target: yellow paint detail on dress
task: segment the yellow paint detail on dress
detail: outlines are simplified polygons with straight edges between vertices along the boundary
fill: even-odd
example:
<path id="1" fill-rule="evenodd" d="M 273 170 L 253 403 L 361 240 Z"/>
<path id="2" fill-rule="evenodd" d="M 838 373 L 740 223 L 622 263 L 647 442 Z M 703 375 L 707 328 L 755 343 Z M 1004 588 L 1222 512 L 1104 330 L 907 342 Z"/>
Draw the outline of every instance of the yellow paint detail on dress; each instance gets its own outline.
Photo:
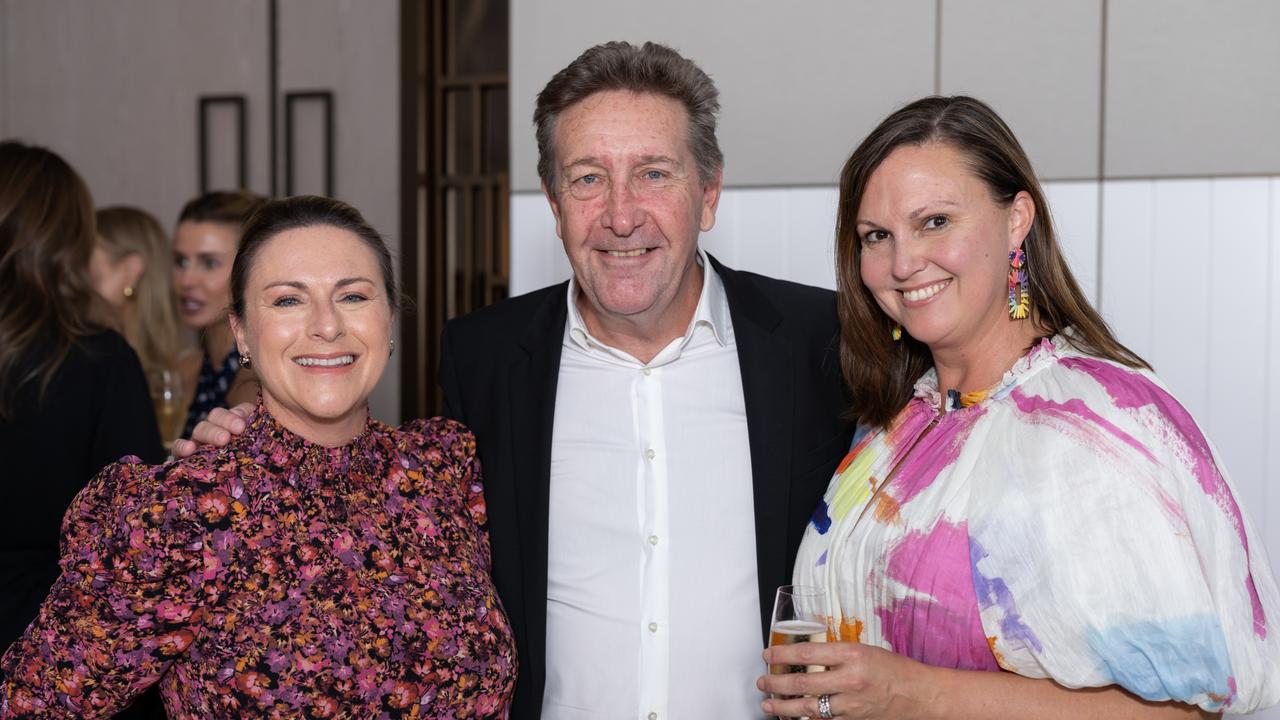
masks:
<path id="1" fill-rule="evenodd" d="M 855 456 L 839 475 L 837 489 L 830 504 L 831 517 L 837 521 L 843 519 L 852 509 L 862 507 L 869 499 L 878 483 L 871 475 L 871 469 L 878 454 L 869 450 L 864 450 Z"/>

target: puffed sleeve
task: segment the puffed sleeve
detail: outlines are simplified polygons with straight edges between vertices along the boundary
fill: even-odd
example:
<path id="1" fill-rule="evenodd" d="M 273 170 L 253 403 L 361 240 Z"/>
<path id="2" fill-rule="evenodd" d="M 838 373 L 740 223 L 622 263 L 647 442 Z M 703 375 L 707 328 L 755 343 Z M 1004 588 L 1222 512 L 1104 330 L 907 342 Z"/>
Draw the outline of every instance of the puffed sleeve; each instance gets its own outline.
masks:
<path id="1" fill-rule="evenodd" d="M 173 490 L 183 485 L 168 474 L 176 466 L 145 466 L 126 460 L 107 467 L 79 493 L 65 514 L 60 564 L 62 571 L 31 625 L 0 659 L 0 717 L 108 718 L 152 684 L 186 651 L 197 635 L 203 601 L 204 537 L 191 494 Z"/>
<path id="2" fill-rule="evenodd" d="M 995 429 L 975 462 L 969 526 L 972 570 L 984 629 L 1002 667 L 1026 676 L 1051 678 L 1070 688 L 1117 684 L 1148 701 L 1176 700 L 1214 712 L 1247 713 L 1280 701 L 1280 597 L 1261 543 L 1239 506 L 1215 452 L 1185 409 L 1150 374 L 1087 358 L 1065 358 L 1059 367 L 1015 390 L 992 419 Z"/>

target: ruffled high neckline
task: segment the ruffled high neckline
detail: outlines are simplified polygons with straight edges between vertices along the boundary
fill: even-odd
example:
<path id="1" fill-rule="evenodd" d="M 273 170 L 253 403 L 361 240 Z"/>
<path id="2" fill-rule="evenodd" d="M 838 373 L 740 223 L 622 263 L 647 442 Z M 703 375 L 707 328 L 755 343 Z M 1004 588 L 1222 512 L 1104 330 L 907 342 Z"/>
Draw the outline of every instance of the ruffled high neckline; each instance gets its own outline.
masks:
<path id="1" fill-rule="evenodd" d="M 260 395 L 257 404 L 242 437 L 274 465 L 284 471 L 286 481 L 295 486 L 304 487 L 320 483 L 345 485 L 355 477 L 368 476 L 374 459 L 380 455 L 376 452 L 377 437 L 385 427 L 370 415 L 360 433 L 345 445 L 328 447 L 308 440 L 287 428 L 265 408 Z"/>
<path id="2" fill-rule="evenodd" d="M 947 402 L 943 403 L 943 394 L 938 385 L 936 368 L 930 368 L 914 385 L 914 398 L 927 404 L 935 410 L 940 408 L 946 413 L 982 405 L 1005 396 L 1014 387 L 1058 358 L 1064 350 L 1071 347 L 1065 335 L 1061 333 L 1052 337 L 1041 338 L 1003 374 L 999 381 L 985 390 L 961 394 L 954 390 L 947 390 Z"/>

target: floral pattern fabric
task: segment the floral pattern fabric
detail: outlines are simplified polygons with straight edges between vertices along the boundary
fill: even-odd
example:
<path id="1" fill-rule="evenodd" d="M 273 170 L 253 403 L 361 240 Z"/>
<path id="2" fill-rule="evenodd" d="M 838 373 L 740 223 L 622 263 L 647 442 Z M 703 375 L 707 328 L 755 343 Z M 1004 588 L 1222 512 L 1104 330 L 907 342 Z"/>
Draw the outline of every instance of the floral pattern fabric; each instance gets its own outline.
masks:
<path id="1" fill-rule="evenodd" d="M 973 670 L 1005 670 L 1075 688 L 1119 685 L 1142 698 L 1195 704 L 1206 710 L 1245 713 L 1280 702 L 1280 598 L 1262 542 L 1241 510 L 1215 451 L 1190 416 L 1152 374 L 1082 354 L 1062 336 L 1040 342 L 989 392 L 943 398 L 932 370 L 917 384 L 915 396 L 887 429 L 862 434 L 839 467 L 807 530 L 797 560 L 794 582 L 823 587 L 843 638 L 874 644 L 932 665 Z"/>
<path id="2" fill-rule="evenodd" d="M 171 718 L 505 718 L 515 679 L 515 652 L 511 632 L 488 574 L 490 560 L 480 473 L 472 434 L 453 420 L 418 420 L 394 430 L 372 420 L 358 439 L 338 449 L 313 445 L 283 428 L 260 406 L 248 430 L 224 449 L 208 448 L 186 460 L 151 467 L 126 460 L 105 469 L 76 499 L 64 518 L 62 573 L 36 619 L 0 662 L 0 717 L 107 717 L 157 681 Z"/>

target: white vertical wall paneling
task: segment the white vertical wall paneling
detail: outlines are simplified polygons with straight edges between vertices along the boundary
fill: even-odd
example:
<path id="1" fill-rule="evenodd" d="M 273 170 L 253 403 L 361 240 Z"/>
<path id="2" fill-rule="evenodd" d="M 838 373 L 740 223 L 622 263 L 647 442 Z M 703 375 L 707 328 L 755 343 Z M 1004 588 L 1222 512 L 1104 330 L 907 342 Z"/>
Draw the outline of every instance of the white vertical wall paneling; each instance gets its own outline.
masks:
<path id="1" fill-rule="evenodd" d="M 1097 271 L 1098 249 L 1098 183 L 1090 181 L 1060 181 L 1044 183 L 1044 190 L 1056 228 L 1060 245 L 1072 272 L 1090 301 L 1096 305 L 1098 301 L 1098 282 Z"/>
<path id="2" fill-rule="evenodd" d="M 542 192 L 519 192 L 511 194 L 510 207 L 511 234 L 510 239 L 511 265 L 510 291 L 513 296 L 526 293 L 568 278 L 571 272 L 561 243 L 555 232 L 554 218 Z"/>
<path id="3" fill-rule="evenodd" d="M 1176 396 L 1207 431 L 1209 418 L 1209 377 L 1211 370 L 1206 340 L 1210 330 L 1210 280 L 1208 272 L 1214 231 L 1211 221 L 1211 180 L 1163 180 L 1152 182 L 1152 248 L 1150 272 L 1151 312 L 1151 337 L 1147 359 Z"/>
<path id="4" fill-rule="evenodd" d="M 1267 302 L 1267 273 L 1269 182 L 1263 178 L 1216 179 L 1211 182 L 1213 236 L 1184 249 L 1184 253 L 1210 257 L 1207 272 L 1201 271 L 1202 282 L 1208 282 L 1211 322 L 1206 340 L 1209 350 L 1209 414 L 1206 428 L 1223 457 L 1242 502 L 1256 521 L 1265 523 L 1266 480 L 1263 430 L 1267 409 L 1261 389 L 1266 372 L 1267 337 L 1262 320 Z M 1207 254 L 1202 244 L 1206 242 L 1210 245 Z"/>
<path id="5" fill-rule="evenodd" d="M 835 233 L 838 192 L 837 187 L 807 187 L 793 189 L 788 194 L 787 244 L 790 255 L 790 261 L 787 279 L 805 284 L 835 289 Z"/>
<path id="6" fill-rule="evenodd" d="M 1151 353 L 1151 320 L 1152 186 L 1150 181 L 1115 181 L 1104 183 L 1103 189 L 1101 274 L 1099 279 L 1100 311 L 1122 342 L 1144 357 Z"/>
<path id="7" fill-rule="evenodd" d="M 1267 487 L 1266 522 L 1260 526 L 1269 552 L 1273 558 L 1272 567 L 1276 567 L 1275 559 L 1280 559 L 1280 492 L 1269 492 L 1273 483 L 1280 481 L 1280 178 L 1271 178 L 1270 186 L 1269 218 L 1270 222 L 1267 257 L 1269 302 L 1266 316 L 1268 321 L 1263 327 L 1268 336 L 1266 376 L 1262 385 L 1268 414 L 1264 421 L 1263 441 L 1259 449 L 1266 457 L 1266 470 L 1264 481 Z M 1275 716 L 1280 719 L 1280 710 Z"/>
<path id="8" fill-rule="evenodd" d="M 716 216 L 716 222 L 711 231 L 702 234 L 699 241 L 702 248 L 730 267 L 739 268 L 738 256 L 739 210 L 742 200 L 740 193 L 730 189 L 724 189 L 721 194 Z"/>

